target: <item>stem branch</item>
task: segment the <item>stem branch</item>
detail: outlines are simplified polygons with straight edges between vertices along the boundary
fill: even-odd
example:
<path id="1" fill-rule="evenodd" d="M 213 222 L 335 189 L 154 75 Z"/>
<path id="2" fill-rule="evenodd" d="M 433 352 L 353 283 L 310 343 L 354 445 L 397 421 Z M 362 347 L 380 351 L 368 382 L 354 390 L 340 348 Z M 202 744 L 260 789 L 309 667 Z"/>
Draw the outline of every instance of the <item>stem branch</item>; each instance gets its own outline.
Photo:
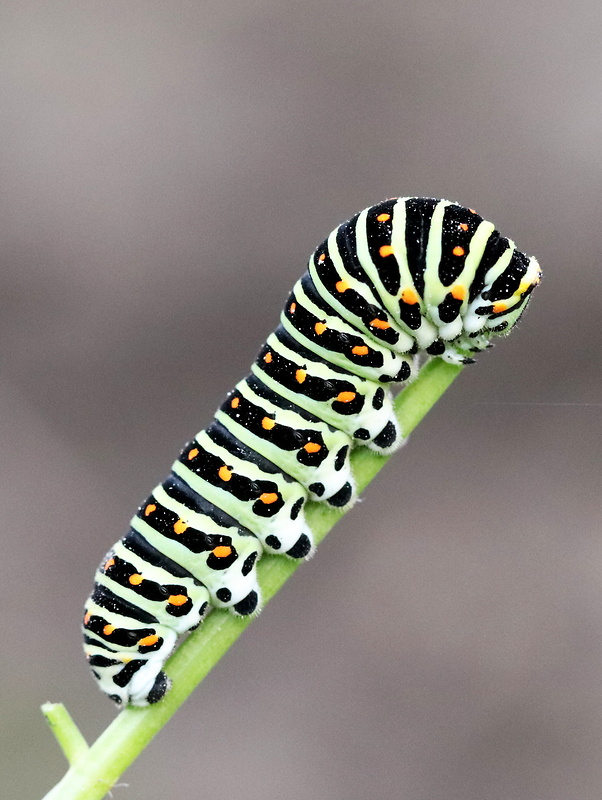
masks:
<path id="1" fill-rule="evenodd" d="M 40 708 L 69 763 L 73 765 L 87 754 L 89 747 L 79 729 L 62 703 L 44 703 Z"/>

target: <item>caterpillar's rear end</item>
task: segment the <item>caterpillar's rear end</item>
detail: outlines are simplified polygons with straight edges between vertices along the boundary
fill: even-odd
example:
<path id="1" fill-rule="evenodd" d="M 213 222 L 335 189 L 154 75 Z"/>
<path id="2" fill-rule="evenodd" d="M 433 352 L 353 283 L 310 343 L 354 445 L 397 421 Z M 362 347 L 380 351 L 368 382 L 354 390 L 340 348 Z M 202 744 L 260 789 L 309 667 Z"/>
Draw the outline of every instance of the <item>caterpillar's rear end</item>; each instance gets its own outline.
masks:
<path id="1" fill-rule="evenodd" d="M 449 202 L 425 198 L 390 199 L 365 210 L 332 232 L 311 257 L 308 270 L 293 288 L 275 332 L 270 335 L 247 376 L 228 395 L 210 426 L 185 447 L 168 477 L 141 506 L 128 532 L 103 559 L 84 618 L 84 647 L 93 672 L 103 690 L 119 704 L 147 705 L 158 701 L 170 686 L 162 668 L 180 634 L 197 626 L 211 607 L 227 608 L 238 615 L 254 614 L 261 605 L 255 565 L 264 551 L 302 560 L 313 552 L 312 536 L 303 513 L 307 499 L 347 508 L 356 498 L 349 458 L 352 448 L 361 444 L 386 455 L 399 447 L 403 439 L 393 411 L 391 390 L 411 378 L 419 356 L 439 356 L 453 363 L 467 363 L 496 336 L 508 333 L 520 317 L 541 274 L 537 261 L 522 254 L 474 211 Z"/>

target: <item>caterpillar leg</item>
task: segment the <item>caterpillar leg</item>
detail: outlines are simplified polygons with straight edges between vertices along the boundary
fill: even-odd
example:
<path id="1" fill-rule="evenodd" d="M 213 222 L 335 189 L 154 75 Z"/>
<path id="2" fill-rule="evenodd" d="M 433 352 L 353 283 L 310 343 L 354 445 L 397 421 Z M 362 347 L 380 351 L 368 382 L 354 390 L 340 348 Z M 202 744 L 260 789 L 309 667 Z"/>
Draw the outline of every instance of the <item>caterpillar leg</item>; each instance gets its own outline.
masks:
<path id="1" fill-rule="evenodd" d="M 90 667 L 102 690 L 119 704 L 147 705 L 158 700 L 167 691 L 169 684 L 161 671 L 176 642 L 177 634 L 173 628 L 158 623 L 152 616 L 123 601 L 102 587 L 96 587 L 86 606 L 84 621 L 84 648 Z"/>
<path id="2" fill-rule="evenodd" d="M 368 448 L 382 455 L 389 455 L 397 451 L 405 442 L 396 416 L 392 413 L 390 418 L 382 429 L 372 440 L 365 442 Z"/>
<path id="3" fill-rule="evenodd" d="M 134 659 L 126 661 L 127 657 L 117 655 L 112 658 L 110 656 L 96 653 L 93 648 L 88 648 L 86 652 L 92 672 L 99 682 L 99 687 L 119 706 L 124 705 L 145 706 L 158 702 L 170 688 L 170 681 L 162 670 L 164 664 L 170 653 L 160 654 L 155 657 L 146 659 Z"/>

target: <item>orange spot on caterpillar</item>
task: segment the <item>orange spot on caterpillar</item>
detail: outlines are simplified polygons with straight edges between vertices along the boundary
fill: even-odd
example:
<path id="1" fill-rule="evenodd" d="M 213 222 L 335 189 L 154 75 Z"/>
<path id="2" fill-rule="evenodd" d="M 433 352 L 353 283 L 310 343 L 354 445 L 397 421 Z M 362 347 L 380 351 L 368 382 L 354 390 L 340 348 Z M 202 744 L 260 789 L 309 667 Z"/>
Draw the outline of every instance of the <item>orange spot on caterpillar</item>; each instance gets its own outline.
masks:
<path id="1" fill-rule="evenodd" d="M 179 535 L 185 532 L 189 526 L 184 519 L 179 518 L 173 525 L 174 532 Z"/>
<path id="2" fill-rule="evenodd" d="M 350 286 L 347 282 L 343 280 L 339 280 L 335 285 L 336 291 L 340 293 L 343 293 L 350 288 Z"/>
<path id="3" fill-rule="evenodd" d="M 292 314 L 294 314 L 296 310 L 296 306 L 297 307 L 295 302 L 292 302 L 289 307 L 289 312 Z"/>
<path id="4" fill-rule="evenodd" d="M 305 370 L 301 369 L 297 369 L 295 373 L 295 378 L 297 382 L 301 384 L 302 383 L 306 380 L 307 374 Z"/>
<path id="5" fill-rule="evenodd" d="M 155 644 L 159 641 L 159 635 L 153 634 L 140 639 L 138 643 L 138 647 L 144 647 L 151 646 Z"/>
<path id="6" fill-rule="evenodd" d="M 453 255 L 454 255 L 458 257 L 462 256 L 466 253 L 465 252 L 464 248 L 460 246 L 455 246 L 452 251 Z"/>
<path id="7" fill-rule="evenodd" d="M 232 399 L 231 403 L 231 407 L 235 409 L 238 408 L 238 407 L 240 403 L 240 398 L 238 397 L 236 397 Z"/>
<path id="8" fill-rule="evenodd" d="M 499 313 L 507 310 L 507 306 L 506 303 L 502 302 L 496 302 L 495 304 L 494 302 L 492 309 L 494 313 Z"/>
<path id="9" fill-rule="evenodd" d="M 325 323 L 321 322 L 317 322 L 314 327 L 316 334 L 320 335 L 326 331 L 327 330 L 327 326 Z"/>
<path id="10" fill-rule="evenodd" d="M 392 255 L 394 252 L 393 246 L 389 245 L 384 245 L 380 247 L 379 252 L 380 256 L 384 258 L 385 257 Z"/>
<path id="11" fill-rule="evenodd" d="M 224 558 L 230 556 L 232 552 L 232 547 L 225 545 L 219 545 L 213 549 L 212 553 L 218 558 Z"/>
<path id="12" fill-rule="evenodd" d="M 368 324 L 372 327 L 383 330 L 388 329 L 391 325 L 387 321 L 375 318 Z"/>
<path id="13" fill-rule="evenodd" d="M 264 357 L 264 361 L 267 363 L 272 363 L 273 359 L 273 357 L 271 353 L 269 351 Z"/>
<path id="14" fill-rule="evenodd" d="M 312 442 L 308 442 L 310 443 L 305 444 L 303 448 L 307 453 L 315 453 L 320 451 L 321 449 L 321 445 L 317 443 Z"/>
<path id="15" fill-rule="evenodd" d="M 274 428 L 276 424 L 275 420 L 269 417 L 264 417 L 262 420 L 262 428 L 266 430 L 270 430 Z"/>
<path id="16" fill-rule="evenodd" d="M 148 516 L 155 511 L 157 507 L 155 504 L 151 503 L 146 506 L 144 513 L 145 516 Z"/>
<path id="17" fill-rule="evenodd" d="M 319 257 L 318 260 L 321 263 L 325 261 L 326 256 L 323 252 Z"/>
<path id="18" fill-rule="evenodd" d="M 340 402 L 346 403 L 350 402 L 354 400 L 356 396 L 355 392 L 348 391 L 344 391 L 337 394 L 336 400 Z"/>
<path id="19" fill-rule="evenodd" d="M 468 232 L 469 226 L 465 223 L 460 223 L 459 226 L 460 229 L 466 232 L 467 230 Z"/>
<path id="20" fill-rule="evenodd" d="M 143 581 L 144 580 L 142 575 L 138 573 L 135 573 L 130 576 L 128 580 L 130 584 L 135 586 L 140 585 Z"/>
<path id="21" fill-rule="evenodd" d="M 474 209 L 470 208 L 469 207 L 469 212 L 473 214 L 477 214 L 477 213 Z"/>
<path id="22" fill-rule="evenodd" d="M 199 449 L 198 448 L 194 448 L 189 451 L 188 455 L 188 459 L 189 461 L 194 459 L 199 453 Z"/>
<path id="23" fill-rule="evenodd" d="M 419 301 L 419 297 L 416 291 L 412 288 L 407 288 L 401 291 L 400 299 L 406 304 L 411 305 L 417 304 Z"/>
<path id="24" fill-rule="evenodd" d="M 111 624 L 106 624 L 103 628 L 103 635 L 108 636 L 109 636 L 116 630 L 116 626 Z"/>
<path id="25" fill-rule="evenodd" d="M 452 287 L 451 292 L 452 297 L 457 300 L 464 300 L 466 293 L 465 287 L 460 285 L 456 285 Z"/>
<path id="26" fill-rule="evenodd" d="M 170 605 L 179 606 L 177 607 L 184 605 L 188 600 L 187 596 L 182 594 L 176 595 L 170 595 L 168 598 L 168 602 Z"/>
<path id="27" fill-rule="evenodd" d="M 268 505 L 278 501 L 278 494 L 274 493 L 262 493 L 259 498 L 261 502 Z"/>
<path id="28" fill-rule="evenodd" d="M 91 616 L 89 612 L 86 612 L 86 613 L 84 616 L 83 622 L 84 626 L 88 625 L 89 621 L 90 623 Z"/>
<path id="29" fill-rule="evenodd" d="M 218 469 L 218 475 L 222 480 L 226 482 L 231 480 L 232 474 L 231 470 L 225 464 Z"/>
<path id="30" fill-rule="evenodd" d="M 384 222 L 389 220 L 391 215 L 387 213 L 383 213 L 377 216 L 377 220 L 380 222 Z"/>
<path id="31" fill-rule="evenodd" d="M 369 348 L 366 346 L 362 345 L 360 346 L 355 346 L 353 347 L 351 352 L 355 355 L 361 356 L 363 355 L 367 355 L 369 352 Z"/>
<path id="32" fill-rule="evenodd" d="M 109 558 L 105 563 L 102 568 L 106 571 L 112 567 L 115 563 L 115 559 L 113 558 Z"/>

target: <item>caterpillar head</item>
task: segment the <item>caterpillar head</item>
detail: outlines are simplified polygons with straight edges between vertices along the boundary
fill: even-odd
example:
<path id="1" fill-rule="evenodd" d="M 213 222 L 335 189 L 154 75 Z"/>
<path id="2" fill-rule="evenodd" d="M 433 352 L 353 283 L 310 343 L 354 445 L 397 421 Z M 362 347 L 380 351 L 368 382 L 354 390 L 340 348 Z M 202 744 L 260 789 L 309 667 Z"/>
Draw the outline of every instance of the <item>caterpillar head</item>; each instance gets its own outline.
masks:
<path id="1" fill-rule="evenodd" d="M 529 257 L 514 248 L 514 242 L 508 241 L 507 255 L 499 260 L 497 264 L 485 273 L 482 286 L 468 304 L 461 316 L 462 329 L 458 336 L 446 343 L 446 348 L 441 357 L 452 363 L 466 363 L 471 362 L 470 353 L 478 352 L 492 346 L 491 341 L 495 337 L 508 335 L 520 318 L 528 304 L 533 289 L 541 282 L 541 269 L 536 259 Z"/>
<path id="2" fill-rule="evenodd" d="M 518 251 L 512 241 L 500 235 L 493 223 L 484 219 L 474 210 L 449 201 L 430 198 L 406 197 L 387 200 L 364 211 L 339 227 L 317 250 L 310 264 L 310 271 L 327 299 L 334 298 L 337 308 L 343 307 L 352 325 L 362 327 L 374 314 L 380 329 L 374 331 L 374 322 L 368 322 L 368 333 L 398 353 L 418 352 L 441 357 L 453 363 L 466 363 L 472 354 L 488 347 L 492 338 L 509 332 L 523 312 L 532 291 L 539 281 L 541 272 L 537 261 Z M 397 330 L 391 333 L 392 322 Z"/>

